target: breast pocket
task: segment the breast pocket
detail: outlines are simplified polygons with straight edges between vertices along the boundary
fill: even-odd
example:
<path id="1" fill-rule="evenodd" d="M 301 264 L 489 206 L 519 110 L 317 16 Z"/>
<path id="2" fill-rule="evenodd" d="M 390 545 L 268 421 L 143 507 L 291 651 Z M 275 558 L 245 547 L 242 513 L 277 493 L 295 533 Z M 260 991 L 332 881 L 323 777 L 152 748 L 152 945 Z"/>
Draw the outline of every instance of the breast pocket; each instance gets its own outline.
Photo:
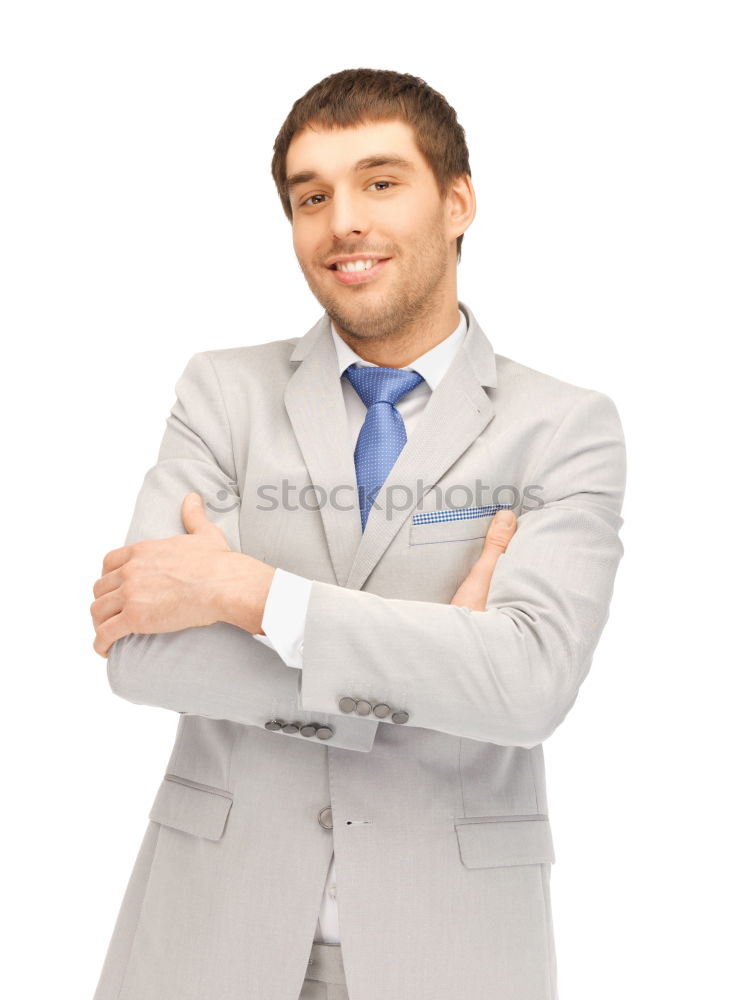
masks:
<path id="1" fill-rule="evenodd" d="M 433 511 L 423 511 L 413 514 L 410 522 L 409 539 L 410 546 L 448 542 L 456 542 L 474 539 L 484 539 L 493 517 L 498 510 L 511 508 L 510 504 L 498 504 L 479 507 L 456 508 Z"/>

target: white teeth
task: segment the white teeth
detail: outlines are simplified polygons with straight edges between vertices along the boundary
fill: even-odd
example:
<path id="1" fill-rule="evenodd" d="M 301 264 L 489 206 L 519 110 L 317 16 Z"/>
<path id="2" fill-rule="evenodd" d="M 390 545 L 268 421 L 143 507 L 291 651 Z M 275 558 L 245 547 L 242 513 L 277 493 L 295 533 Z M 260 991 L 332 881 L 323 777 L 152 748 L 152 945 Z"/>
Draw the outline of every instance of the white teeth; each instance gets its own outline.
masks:
<path id="1" fill-rule="evenodd" d="M 360 260 L 351 262 L 337 263 L 335 268 L 342 271 L 350 272 L 361 271 L 369 269 L 378 261 L 373 259 L 371 260 Z"/>

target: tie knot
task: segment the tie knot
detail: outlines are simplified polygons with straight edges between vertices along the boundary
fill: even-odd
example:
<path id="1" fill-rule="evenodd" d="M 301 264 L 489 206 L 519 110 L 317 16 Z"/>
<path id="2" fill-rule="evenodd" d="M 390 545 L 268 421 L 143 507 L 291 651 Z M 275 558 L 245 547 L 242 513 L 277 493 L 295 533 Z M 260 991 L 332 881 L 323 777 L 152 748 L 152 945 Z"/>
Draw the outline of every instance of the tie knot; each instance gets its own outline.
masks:
<path id="1" fill-rule="evenodd" d="M 368 366 L 358 367 L 353 363 L 343 372 L 369 410 L 374 403 L 380 402 L 395 403 L 424 379 L 418 372 L 377 366 Z"/>

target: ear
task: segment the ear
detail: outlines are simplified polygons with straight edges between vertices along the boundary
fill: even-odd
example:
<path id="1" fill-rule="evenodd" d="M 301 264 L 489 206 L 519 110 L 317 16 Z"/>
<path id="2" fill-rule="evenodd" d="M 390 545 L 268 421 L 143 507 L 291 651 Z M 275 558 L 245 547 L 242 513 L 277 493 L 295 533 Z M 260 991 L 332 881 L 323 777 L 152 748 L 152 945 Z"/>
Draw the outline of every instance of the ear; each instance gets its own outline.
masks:
<path id="1" fill-rule="evenodd" d="M 445 200 L 446 225 L 449 241 L 455 239 L 468 229 L 476 214 L 476 198 L 470 174 L 464 174 L 452 180 Z"/>

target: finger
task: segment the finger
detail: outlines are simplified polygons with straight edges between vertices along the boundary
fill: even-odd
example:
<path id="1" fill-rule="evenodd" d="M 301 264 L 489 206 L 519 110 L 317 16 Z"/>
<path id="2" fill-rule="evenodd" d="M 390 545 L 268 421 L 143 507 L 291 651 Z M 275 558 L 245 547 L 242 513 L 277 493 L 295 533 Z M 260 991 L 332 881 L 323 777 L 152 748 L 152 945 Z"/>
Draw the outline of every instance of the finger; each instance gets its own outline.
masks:
<path id="1" fill-rule="evenodd" d="M 473 566 L 459 587 L 450 603 L 480 611 L 486 610 L 486 603 L 491 580 L 499 555 L 489 559 L 481 557 Z"/>
<path id="2" fill-rule="evenodd" d="M 93 623 L 97 628 L 112 617 L 120 613 L 123 609 L 123 599 L 119 588 L 114 591 L 97 598 L 90 606 L 90 611 Z"/>
<path id="3" fill-rule="evenodd" d="M 204 528 L 208 519 L 203 506 L 202 497 L 196 492 L 189 492 L 183 499 L 181 506 L 181 516 L 183 524 L 187 532 L 192 534 L 198 532 Z"/>
<path id="4" fill-rule="evenodd" d="M 221 529 L 210 520 L 205 510 L 202 497 L 196 491 L 186 495 L 182 502 L 181 511 L 182 520 L 187 532 L 192 535 L 202 535 L 210 540 L 222 549 L 231 550 Z"/>
<path id="5" fill-rule="evenodd" d="M 132 555 L 133 549 L 133 545 L 127 545 L 111 551 L 106 554 L 103 561 L 101 574 L 103 577 L 106 573 L 118 568 L 130 559 Z"/>
<path id="6" fill-rule="evenodd" d="M 210 520 L 206 512 L 201 495 L 196 492 L 191 492 L 184 497 L 181 508 L 182 520 L 187 532 L 191 534 L 203 533 L 213 535 L 224 540 L 223 532 Z"/>
<path id="7" fill-rule="evenodd" d="M 499 557 L 505 552 L 517 526 L 517 520 L 512 510 L 504 509 L 496 513 L 488 528 L 482 552 L 453 597 L 451 604 L 481 611 L 485 610 L 491 582 Z"/>
<path id="8" fill-rule="evenodd" d="M 485 545 L 483 549 L 483 554 L 490 553 L 499 555 L 505 552 L 517 527 L 517 518 L 511 509 L 502 509 L 495 514 L 488 528 L 485 539 Z"/>
<path id="9" fill-rule="evenodd" d="M 101 656 L 106 657 L 111 646 L 116 640 L 126 635 L 131 634 L 132 630 L 128 626 L 124 614 L 122 613 L 111 618 L 97 629 L 96 638 L 93 644 L 94 650 Z"/>
<path id="10" fill-rule="evenodd" d="M 118 569 L 105 574 L 98 579 L 93 586 L 92 591 L 95 599 L 118 588 L 124 580 L 121 571 Z"/>

